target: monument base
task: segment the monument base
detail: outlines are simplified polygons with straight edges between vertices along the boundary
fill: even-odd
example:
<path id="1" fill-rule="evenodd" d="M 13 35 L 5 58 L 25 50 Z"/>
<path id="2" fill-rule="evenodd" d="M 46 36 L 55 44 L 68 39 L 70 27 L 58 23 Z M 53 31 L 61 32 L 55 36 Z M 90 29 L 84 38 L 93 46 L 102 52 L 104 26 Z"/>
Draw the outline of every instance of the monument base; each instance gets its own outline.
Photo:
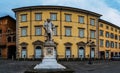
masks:
<path id="1" fill-rule="evenodd" d="M 57 63 L 56 59 L 48 57 L 46 57 L 41 61 L 43 62 L 39 64 L 34 67 L 34 69 L 65 69 L 65 67 L 58 63 Z"/>
<path id="2" fill-rule="evenodd" d="M 74 73 L 74 71 L 70 69 L 49 69 L 51 70 L 47 69 L 40 69 L 38 70 L 30 69 L 24 72 L 25 73 Z"/>
<path id="3" fill-rule="evenodd" d="M 65 69 L 65 67 L 60 64 L 58 64 L 56 58 L 55 51 L 54 47 L 56 46 L 53 41 L 46 41 L 44 44 L 44 50 L 43 48 L 44 52 L 44 57 L 42 61 L 43 62 L 39 64 L 34 67 L 34 69 Z"/>

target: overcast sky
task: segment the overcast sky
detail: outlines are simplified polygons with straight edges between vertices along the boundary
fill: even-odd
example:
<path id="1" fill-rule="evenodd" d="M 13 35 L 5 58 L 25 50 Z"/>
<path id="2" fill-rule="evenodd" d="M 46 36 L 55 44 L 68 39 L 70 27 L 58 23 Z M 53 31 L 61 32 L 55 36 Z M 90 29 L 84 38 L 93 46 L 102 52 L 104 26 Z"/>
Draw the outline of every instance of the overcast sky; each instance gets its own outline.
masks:
<path id="1" fill-rule="evenodd" d="M 28 6 L 43 5 L 56 5 L 67 6 L 74 7 L 87 10 L 95 12 L 104 15 L 100 18 L 106 20 L 110 22 L 119 26 L 120 26 L 120 0 L 1 0 L 0 3 L 0 17 L 4 16 L 5 15 L 9 15 L 13 17 L 15 17 L 14 14 L 14 13 L 11 9 L 17 8 L 20 7 Z"/>

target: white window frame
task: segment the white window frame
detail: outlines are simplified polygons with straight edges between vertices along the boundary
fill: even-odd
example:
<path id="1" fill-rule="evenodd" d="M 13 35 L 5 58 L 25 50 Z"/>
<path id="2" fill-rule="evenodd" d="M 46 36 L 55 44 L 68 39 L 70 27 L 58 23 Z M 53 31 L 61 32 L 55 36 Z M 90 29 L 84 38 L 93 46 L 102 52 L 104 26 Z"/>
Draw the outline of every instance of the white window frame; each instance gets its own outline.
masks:
<path id="1" fill-rule="evenodd" d="M 38 26 L 35 26 L 35 35 L 37 36 L 42 35 L 42 27 Z"/>

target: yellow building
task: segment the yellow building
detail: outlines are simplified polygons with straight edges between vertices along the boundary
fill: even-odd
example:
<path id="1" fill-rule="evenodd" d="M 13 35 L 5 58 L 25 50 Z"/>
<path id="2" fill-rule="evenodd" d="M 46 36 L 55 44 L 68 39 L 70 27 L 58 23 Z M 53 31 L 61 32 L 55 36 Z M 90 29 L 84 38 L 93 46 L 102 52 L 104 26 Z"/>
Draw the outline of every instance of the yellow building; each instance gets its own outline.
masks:
<path id="1" fill-rule="evenodd" d="M 99 44 L 100 40 L 104 40 L 103 42 L 105 43 L 105 40 L 109 40 L 119 43 L 120 43 L 120 40 L 113 40 L 109 38 L 99 36 L 100 29 L 101 30 L 111 32 L 112 32 L 118 36 L 119 36 L 119 33 L 114 31 L 108 30 L 107 31 L 106 26 L 109 26 L 109 30 L 112 27 L 118 31 L 120 31 L 118 26 L 116 26 L 110 23 L 100 19 L 100 16 L 102 15 L 93 12 L 76 8 L 60 6 L 32 6 L 28 7 L 25 7 L 13 9 L 13 10 L 16 14 L 16 19 L 17 23 L 16 28 L 17 29 L 16 32 L 17 39 L 16 43 L 17 47 L 17 58 L 33 58 L 33 57 L 37 58 L 41 58 L 43 50 L 43 46 L 46 38 L 44 32 L 45 32 L 43 28 L 44 21 L 47 19 L 51 19 L 53 24 L 55 25 L 54 37 L 53 38 L 57 46 L 55 47 L 56 51 L 56 55 L 60 58 L 67 58 L 65 57 L 72 58 L 100 58 L 104 55 L 105 58 L 107 56 L 104 54 L 102 54 L 102 52 L 106 53 L 107 49 L 108 50 L 115 52 L 120 52 L 120 49 L 118 49 L 106 48 L 104 44 L 102 47 Z M 101 24 L 105 25 L 102 27 L 100 27 Z"/>
<path id="2" fill-rule="evenodd" d="M 101 19 L 99 21 L 99 44 L 100 42 L 99 46 L 100 56 L 102 58 L 111 58 L 109 57 L 120 55 L 120 27 L 117 26 L 111 23 Z"/>

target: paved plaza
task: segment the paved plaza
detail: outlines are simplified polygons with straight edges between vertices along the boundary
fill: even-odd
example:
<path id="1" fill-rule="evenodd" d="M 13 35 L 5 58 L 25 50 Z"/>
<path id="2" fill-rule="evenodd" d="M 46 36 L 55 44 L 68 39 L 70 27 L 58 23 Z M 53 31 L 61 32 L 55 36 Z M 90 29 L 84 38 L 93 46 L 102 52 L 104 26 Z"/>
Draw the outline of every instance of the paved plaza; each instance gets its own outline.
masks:
<path id="1" fill-rule="evenodd" d="M 58 63 L 60 63 L 76 71 L 74 72 L 77 73 L 120 73 L 120 61 L 93 61 L 93 64 L 91 65 L 86 64 L 89 62 L 87 61 L 72 61 L 70 62 L 64 61 L 60 62 Z M 35 65 L 39 63 L 39 61 L 19 61 L 5 60 L 0 60 L 0 73 L 24 73 L 25 69 L 26 70 L 33 65 Z"/>

